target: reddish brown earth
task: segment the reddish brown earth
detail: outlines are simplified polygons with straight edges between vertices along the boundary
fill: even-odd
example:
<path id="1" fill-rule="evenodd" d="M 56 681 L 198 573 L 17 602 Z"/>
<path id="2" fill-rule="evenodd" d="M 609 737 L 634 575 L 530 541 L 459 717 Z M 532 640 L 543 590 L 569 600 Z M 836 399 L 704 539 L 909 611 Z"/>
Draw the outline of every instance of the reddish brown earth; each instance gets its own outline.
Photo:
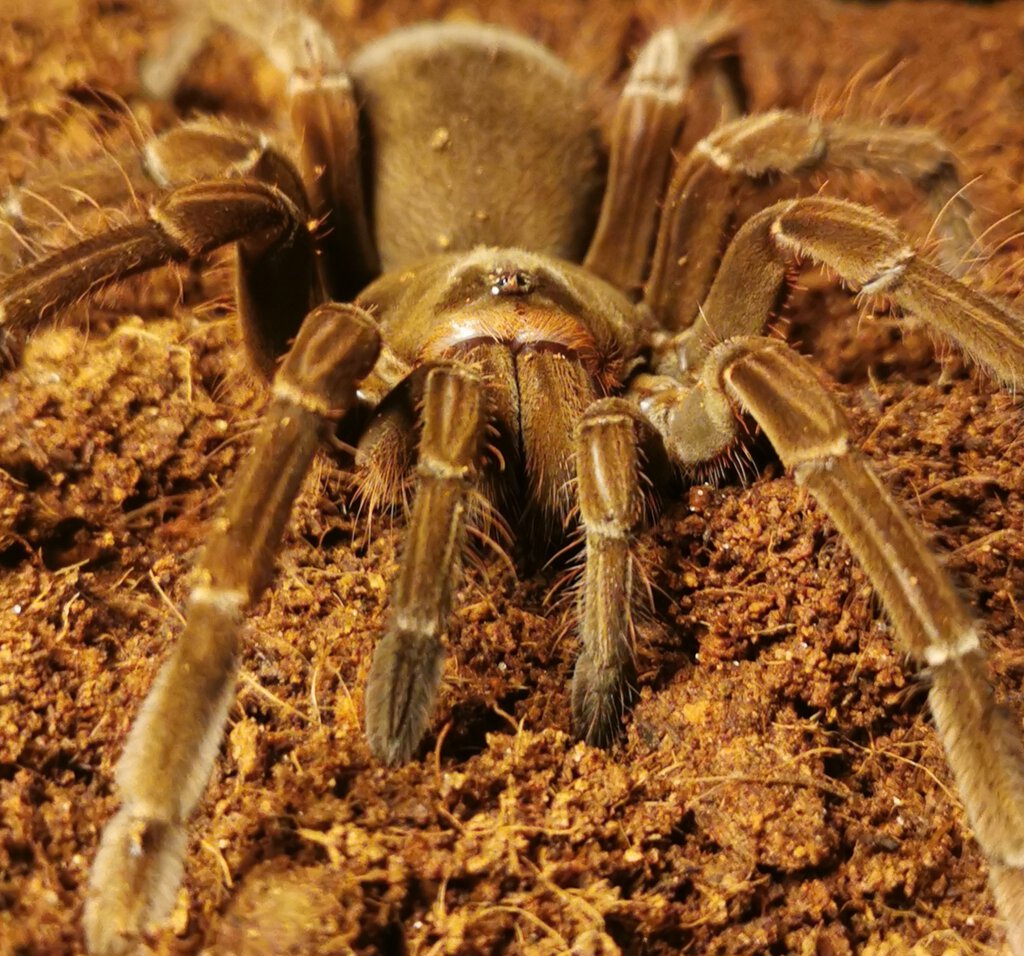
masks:
<path id="1" fill-rule="evenodd" d="M 361 733 L 362 687 L 384 614 L 403 522 L 368 529 L 351 511 L 346 477 L 325 458 L 301 497 L 272 588 L 252 617 L 228 739 L 192 830 L 185 883 L 169 928 L 151 942 L 159 953 L 669 953 L 997 953 L 1002 937 L 985 874 L 915 680 L 846 545 L 770 456 L 760 452 L 752 481 L 693 487 L 664 511 L 643 549 L 657 598 L 640 646 L 642 694 L 621 744 L 603 753 L 572 741 L 567 686 L 576 651 L 564 600 L 544 602 L 557 573 L 525 570 L 517 581 L 499 560 L 486 555 L 461 588 L 442 696 L 420 759 L 397 771 L 374 765 Z M 176 634 L 191 561 L 260 412 L 260 389 L 245 369 L 229 307 L 196 308 L 227 288 L 224 278 L 189 271 L 145 280 L 92 310 L 90 332 L 76 318 L 30 342 L 19 368 L 0 377 L 0 954 L 80 953 L 83 891 L 100 828 L 116 807 L 112 770 L 136 709 Z M 997 692 L 1021 717 L 1024 652 L 1024 446 L 1019 403 L 885 314 L 870 319 L 830 283 L 811 271 L 791 304 L 792 338 L 840 382 L 835 392 L 869 458 L 927 536 L 983 621 Z M 1013 216 L 986 236 L 971 282 L 1013 298 L 1024 289 L 1014 234 L 1024 196 L 1024 4 L 896 3 L 878 7 L 752 0 L 728 5 L 738 29 L 751 110 L 784 106 L 933 126 L 957 149 L 984 227 Z M 165 128 L 176 108 L 145 102 L 138 79 L 139 57 L 168 21 L 136 0 L 20 3 L 0 16 L 0 184 L 20 183 L 99 150 L 97 134 L 124 139 L 122 102 L 145 124 Z M 611 98 L 636 47 L 654 27 L 685 15 L 687 4 L 555 2 L 321 2 L 312 5 L 346 51 L 402 22 L 441 17 L 494 20 L 544 40 Z M 177 108 L 210 107 L 280 131 L 281 82 L 246 44 L 220 36 L 201 60 Z M 913 193 L 853 177 L 825 188 L 890 207 L 919 239 L 928 231 Z"/>

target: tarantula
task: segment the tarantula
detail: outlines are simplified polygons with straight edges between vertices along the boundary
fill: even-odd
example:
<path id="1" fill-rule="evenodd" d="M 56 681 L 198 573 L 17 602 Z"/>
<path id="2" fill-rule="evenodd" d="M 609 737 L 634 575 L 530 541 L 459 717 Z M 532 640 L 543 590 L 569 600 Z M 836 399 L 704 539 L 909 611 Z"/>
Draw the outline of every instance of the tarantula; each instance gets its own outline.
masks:
<path id="1" fill-rule="evenodd" d="M 133 166 L 88 172 L 90 191 L 129 187 L 155 197 L 145 216 L 50 254 L 0 280 L 0 332 L 29 328 L 94 290 L 133 274 L 236 243 L 238 310 L 250 359 L 273 383 L 263 426 L 208 535 L 182 635 L 140 711 L 117 771 L 123 806 L 104 831 L 86 907 L 86 937 L 92 953 L 121 952 L 169 909 L 181 875 L 186 823 L 209 779 L 234 693 L 242 616 L 267 586 L 284 527 L 313 455 L 330 427 L 359 430 L 356 466 L 363 492 L 374 505 L 400 501 L 414 473 L 415 494 L 387 632 L 376 649 L 365 696 L 370 749 L 385 764 L 409 760 L 426 728 L 441 677 L 443 642 L 463 540 L 479 489 L 498 504 L 517 479 L 537 524 L 561 530 L 578 512 L 586 547 L 578 614 L 582 646 L 570 692 L 578 736 L 597 746 L 611 743 L 635 693 L 632 548 L 647 505 L 646 478 L 660 483 L 726 455 L 739 439 L 738 413 L 753 417 L 797 480 L 820 502 L 868 573 L 908 654 L 932 672 L 931 707 L 1017 953 L 1024 953 L 1024 761 L 1018 728 L 991 700 L 977 628 L 934 556 L 849 440 L 842 412 L 807 361 L 764 331 L 785 290 L 788 263 L 796 256 L 824 264 L 866 295 L 880 294 L 935 326 L 1012 389 L 1024 379 L 1024 329 L 1019 318 L 950 277 L 970 236 L 953 162 L 929 132 L 818 120 L 782 111 L 731 119 L 700 140 L 671 168 L 692 76 L 704 70 L 717 105 L 727 116 L 739 112 L 727 75 L 715 65 L 716 38 L 666 29 L 649 39 L 634 63 L 614 117 L 607 174 L 582 86 L 558 60 L 531 41 L 483 26 L 425 25 L 385 36 L 343 66 L 317 25 L 300 18 L 274 40 L 292 60 L 291 110 L 302 146 L 297 165 L 257 133 L 208 120 L 185 123 L 151 141 Z M 782 201 L 750 217 L 720 254 L 744 182 L 827 165 L 910 177 L 944 216 L 946 272 L 920 259 L 892 223 L 869 208 L 823 197 Z M 5 204 L 15 221 L 35 193 L 26 190 Z"/>

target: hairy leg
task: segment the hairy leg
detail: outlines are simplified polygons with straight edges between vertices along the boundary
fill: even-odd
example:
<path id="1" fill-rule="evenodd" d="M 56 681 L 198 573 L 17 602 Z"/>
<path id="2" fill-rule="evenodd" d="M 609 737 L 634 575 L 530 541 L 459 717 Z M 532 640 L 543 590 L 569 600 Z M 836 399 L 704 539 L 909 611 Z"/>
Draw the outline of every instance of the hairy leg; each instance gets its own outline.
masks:
<path id="1" fill-rule="evenodd" d="M 359 140 L 359 112 L 355 90 L 332 39 L 318 21 L 285 5 L 281 7 L 255 2 L 229 3 L 218 0 L 204 0 L 185 9 L 173 28 L 167 49 L 149 58 L 144 66 L 153 94 L 165 98 L 171 95 L 213 30 L 226 29 L 249 41 L 285 79 L 302 177 L 325 253 L 322 276 L 332 298 L 349 301 L 381 270 L 368 219 Z"/>
<path id="2" fill-rule="evenodd" d="M 92 954 L 128 952 L 148 924 L 163 919 L 170 910 L 180 879 L 186 837 L 184 825 L 200 799 L 212 771 L 234 690 L 244 611 L 256 601 L 269 582 L 281 536 L 326 424 L 353 404 L 357 382 L 373 365 L 379 345 L 375 327 L 366 315 L 355 307 L 328 305 L 311 313 L 274 381 L 271 402 L 252 452 L 229 488 L 222 513 L 215 519 L 196 573 L 183 632 L 157 678 L 132 729 L 116 773 L 123 806 L 106 827 L 93 868 L 85 915 L 87 943 Z"/>
<path id="3" fill-rule="evenodd" d="M 635 573 L 631 544 L 644 516 L 640 437 L 646 426 L 633 407 L 621 399 L 603 399 L 591 405 L 577 427 L 576 458 L 580 512 L 586 541 L 585 570 L 579 598 L 579 621 L 582 650 L 575 669 L 572 685 L 573 723 L 578 736 L 595 746 L 608 746 L 620 730 L 622 717 L 636 695 L 633 609 Z"/>
<path id="4" fill-rule="evenodd" d="M 677 332 L 693 325 L 718 270 L 723 244 L 731 229 L 739 195 L 744 186 L 772 176 L 802 174 L 828 168 L 866 170 L 912 182 L 923 190 L 938 221 L 939 252 L 947 272 L 960 272 L 974 240 L 967 221 L 971 212 L 951 152 L 933 132 L 914 128 L 896 128 L 839 121 L 829 123 L 789 111 L 771 111 L 726 124 L 700 142 L 678 166 L 668 188 L 644 300 L 662 326 Z"/>
<path id="5" fill-rule="evenodd" d="M 848 426 L 841 410 L 808 362 L 779 340 L 739 334 L 714 347 L 705 360 L 698 386 L 670 386 L 665 380 L 657 393 L 634 392 L 643 408 L 658 410 L 649 418 L 662 435 L 670 455 L 687 454 L 687 463 L 709 445 L 703 433 L 709 421 L 725 422 L 740 413 L 749 414 L 764 431 L 784 464 L 825 510 L 868 575 L 890 619 L 901 646 L 931 676 L 930 706 L 974 833 L 990 864 L 990 881 L 1001 912 L 1007 920 L 1013 953 L 1024 954 L 1024 748 L 1016 721 L 993 700 L 977 625 L 933 553 L 861 455 L 849 446 Z M 690 413 L 697 409 L 710 409 L 704 420 Z"/>
<path id="6" fill-rule="evenodd" d="M 0 280 L 0 329 L 8 333 L 28 330 L 83 297 L 127 277 L 173 261 L 185 261 L 231 242 L 238 242 L 237 290 L 239 310 L 246 342 L 255 365 L 269 377 L 309 308 L 323 300 L 308 223 L 310 218 L 301 180 L 291 163 L 252 131 L 204 121 L 179 127 L 150 142 L 143 151 L 143 165 L 158 197 L 124 224 L 50 253 Z M 119 167 L 113 164 L 106 172 L 117 178 Z"/>
<path id="7" fill-rule="evenodd" d="M 992 888 L 1008 925 L 1008 935 L 1014 954 L 1024 953 L 1024 748 L 1016 719 L 995 702 L 986 674 L 986 656 L 980 645 L 979 629 L 933 553 L 859 453 L 849 448 L 848 429 L 842 413 L 809 364 L 781 342 L 758 337 L 740 337 L 717 347 L 708 359 L 708 367 L 723 394 L 757 421 L 798 483 L 808 489 L 836 525 L 868 575 L 888 615 L 900 643 L 920 667 L 927 667 L 931 678 L 929 703 L 975 837 L 990 863 Z"/>
<path id="8" fill-rule="evenodd" d="M 427 372 L 421 416 L 423 428 L 416 471 L 418 481 L 399 571 L 394 583 L 388 631 L 377 646 L 366 687 L 366 729 L 371 750 L 386 765 L 410 759 L 427 725 L 440 682 L 444 655 L 443 641 L 464 539 L 468 497 L 475 486 L 487 418 L 484 384 L 474 373 L 460 367 L 440 365 Z"/>
<path id="9" fill-rule="evenodd" d="M 787 262 L 793 257 L 806 258 L 834 270 L 841 278 L 865 295 L 883 295 L 898 307 L 924 321 L 954 341 L 968 356 L 982 364 L 1012 391 L 1024 381 L 1024 320 L 1003 304 L 979 294 L 920 257 L 908 243 L 892 221 L 868 208 L 844 201 L 816 197 L 780 203 L 755 216 L 742 227 L 729 248 L 697 322 L 675 339 L 676 354 L 691 368 L 716 344 L 734 335 L 760 334 L 774 311 L 783 291 Z"/>
<path id="10" fill-rule="evenodd" d="M 952 339 L 964 353 L 987 369 L 1012 391 L 1024 383 L 1024 320 L 1001 303 L 981 295 L 917 255 L 891 221 L 871 209 L 844 201 L 815 197 L 778 203 L 753 217 L 740 229 L 726 252 L 713 285 L 693 326 L 662 342 L 654 361 L 658 374 L 638 377 L 633 390 L 647 416 L 667 438 L 674 459 L 693 466 L 722 452 L 737 438 L 737 419 L 730 404 L 718 390 L 704 359 L 717 345 L 738 336 L 759 335 L 776 312 L 786 287 L 788 262 L 794 257 L 807 258 L 830 268 L 861 293 L 884 295 L 895 305 Z M 675 384 L 684 381 L 688 387 L 677 393 Z"/>
<path id="11" fill-rule="evenodd" d="M 738 112 L 737 96 L 718 57 L 733 39 L 721 21 L 711 21 L 688 28 L 662 29 L 643 46 L 629 74 L 616 111 L 611 132 L 610 168 L 598 225 L 584 262 L 586 268 L 628 294 L 638 294 L 646 276 L 657 227 L 659 203 L 664 193 L 673 150 L 684 124 L 689 135 L 695 126 L 703 136 L 724 119 L 732 119 Z M 699 93 L 711 94 L 710 103 L 696 101 Z"/>

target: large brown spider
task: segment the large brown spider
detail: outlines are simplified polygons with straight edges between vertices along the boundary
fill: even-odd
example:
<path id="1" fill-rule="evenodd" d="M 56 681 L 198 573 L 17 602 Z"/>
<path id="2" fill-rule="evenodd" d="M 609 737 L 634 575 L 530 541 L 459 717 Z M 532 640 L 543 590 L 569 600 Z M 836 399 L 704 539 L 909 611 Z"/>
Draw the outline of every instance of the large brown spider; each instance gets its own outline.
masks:
<path id="1" fill-rule="evenodd" d="M 184 633 L 143 708 L 118 771 L 124 807 L 107 828 L 94 871 L 86 928 L 94 952 L 116 952 L 168 909 L 179 879 L 185 822 L 206 786 L 233 693 L 241 614 L 264 589 L 292 502 L 328 421 L 361 428 L 356 468 L 373 504 L 400 500 L 413 461 L 417 482 L 406 547 L 392 602 L 392 625 L 378 648 L 365 698 L 370 748 L 388 764 L 410 758 L 430 717 L 459 552 L 477 487 L 500 499 L 509 476 L 521 476 L 536 521 L 561 529 L 578 505 L 587 543 L 579 613 L 583 649 L 571 689 L 575 727 L 592 744 L 612 740 L 633 690 L 631 543 L 644 513 L 643 472 L 663 481 L 667 462 L 689 471 L 727 454 L 737 440 L 737 410 L 759 423 L 785 464 L 828 512 L 867 571 L 908 653 L 932 670 L 932 708 L 1017 952 L 1024 951 L 1019 734 L 990 698 L 974 625 L 931 553 L 848 441 L 842 414 L 807 363 L 781 342 L 761 335 L 784 290 L 787 260 L 793 255 L 822 262 L 867 294 L 879 293 L 935 325 L 1012 388 L 1024 369 L 1019 319 L 916 257 L 890 222 L 865 207 L 819 197 L 776 204 L 746 221 L 719 262 L 718 246 L 743 181 L 828 164 L 910 176 L 947 215 L 945 253 L 954 265 L 969 238 L 948 153 L 929 133 L 817 121 L 784 111 L 732 121 L 699 142 L 669 175 L 690 76 L 710 52 L 672 29 L 654 35 L 636 60 L 615 118 L 607 184 L 601 194 L 601 159 L 579 85 L 554 58 L 527 41 L 481 27 L 424 27 L 397 33 L 365 49 L 344 71 L 314 25 L 304 22 L 307 59 L 292 83 L 293 116 L 302 134 L 301 170 L 255 134 L 209 122 L 186 124 L 152 141 L 131 178 L 138 191 L 160 192 L 146 219 L 50 254 L 0 282 L 0 319 L 11 328 L 28 327 L 109 281 L 237 241 L 239 310 L 252 360 L 269 375 L 279 364 L 264 427 L 206 543 Z M 359 115 L 369 128 L 369 174 L 360 155 Z M 718 85 L 724 109 L 732 104 L 725 81 Z"/>

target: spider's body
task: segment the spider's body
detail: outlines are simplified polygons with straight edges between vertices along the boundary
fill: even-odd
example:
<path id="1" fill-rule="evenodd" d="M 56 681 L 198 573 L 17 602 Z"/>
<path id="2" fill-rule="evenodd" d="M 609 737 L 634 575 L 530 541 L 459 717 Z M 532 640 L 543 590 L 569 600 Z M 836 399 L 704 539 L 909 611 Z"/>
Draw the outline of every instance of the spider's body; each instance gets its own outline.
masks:
<path id="1" fill-rule="evenodd" d="M 431 718 L 460 555 L 476 492 L 521 474 L 527 501 L 559 532 L 577 511 L 585 548 L 578 607 L 581 643 L 571 690 L 574 729 L 590 744 L 613 741 L 634 695 L 633 550 L 645 509 L 645 484 L 666 460 L 683 473 L 713 461 L 735 442 L 740 413 L 755 418 L 783 461 L 838 526 L 875 587 L 905 651 L 932 672 L 931 707 L 1018 953 L 1024 953 L 1024 755 L 1017 726 L 990 699 L 977 626 L 921 537 L 850 442 L 843 413 L 805 360 L 764 331 L 785 291 L 789 258 L 808 257 L 931 322 L 1012 387 L 1024 381 L 1024 329 L 1019 318 L 918 257 L 893 223 L 866 207 L 820 197 L 777 203 L 733 230 L 741 188 L 776 173 L 799 173 L 829 164 L 905 177 L 920 185 L 938 213 L 947 262 L 956 263 L 970 237 L 954 164 L 942 143 L 926 132 L 818 120 L 782 111 L 730 121 L 701 137 L 672 169 L 692 85 L 712 89 L 722 115 L 735 115 L 739 101 L 721 64 L 727 38 L 664 29 L 646 44 L 631 70 L 611 131 L 607 175 L 582 86 L 555 58 L 531 42 L 482 27 L 418 27 L 378 41 L 343 68 L 319 27 L 301 17 L 263 38 L 273 59 L 291 69 L 290 101 L 302 148 L 298 164 L 253 132 L 204 121 L 181 125 L 150 142 L 137 164 L 120 159 L 90 176 L 152 197 L 145 215 L 26 266 L 0 281 L 0 326 L 27 326 L 99 286 L 168 261 L 189 259 L 226 243 L 238 243 L 238 307 L 252 364 L 275 377 L 263 428 L 206 540 L 183 634 L 143 706 L 117 770 L 123 806 L 104 832 L 86 912 L 88 945 L 97 953 L 120 952 L 171 905 L 180 875 L 186 819 L 200 799 L 217 752 L 233 693 L 243 615 L 271 580 L 274 556 L 294 500 L 325 428 L 358 407 L 357 470 L 370 506 L 400 499 L 414 474 L 414 498 L 387 629 L 375 652 L 364 704 L 370 748 L 386 764 L 412 758 Z M 41 184 L 7 202 L 25 228 L 34 199 L 75 195 Z"/>
<path id="2" fill-rule="evenodd" d="M 372 158 L 367 184 L 370 227 L 383 276 L 357 295 L 356 302 L 376 316 L 384 343 L 398 361 L 381 363 L 360 393 L 375 406 L 419 366 L 449 360 L 482 369 L 488 387 L 491 422 L 505 442 L 502 452 L 531 476 L 530 494 L 559 528 L 571 505 L 573 429 L 582 411 L 597 398 L 620 390 L 643 341 L 636 311 L 620 292 L 572 264 L 581 260 L 594 231 L 602 186 L 602 158 L 583 84 L 555 57 L 529 40 L 496 29 L 428 24 L 397 32 L 367 47 L 354 58 L 349 70 L 360 106 L 366 145 Z M 397 501 L 405 461 L 376 461 L 372 453 L 360 456 L 367 498 Z"/>

